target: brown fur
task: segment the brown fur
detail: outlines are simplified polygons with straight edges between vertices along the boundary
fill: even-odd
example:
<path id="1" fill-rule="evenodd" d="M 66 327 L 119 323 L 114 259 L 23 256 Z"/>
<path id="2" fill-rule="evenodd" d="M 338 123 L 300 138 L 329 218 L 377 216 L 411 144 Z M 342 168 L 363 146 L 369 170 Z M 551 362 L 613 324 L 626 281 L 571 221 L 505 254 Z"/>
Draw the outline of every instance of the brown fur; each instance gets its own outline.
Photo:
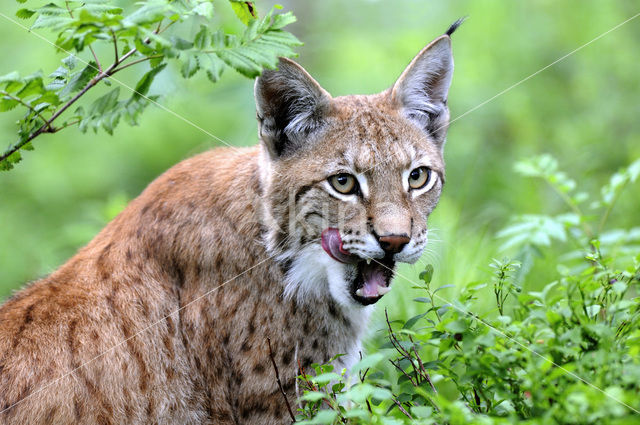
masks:
<path id="1" fill-rule="evenodd" d="M 403 233 L 426 240 L 426 218 L 438 200 L 444 172 L 441 150 L 445 135 L 427 132 L 404 116 L 396 90 L 373 96 L 355 96 L 333 99 L 322 110 L 322 130 L 305 132 L 307 144 L 286 154 L 271 149 L 263 122 L 262 148 L 218 149 L 181 162 L 158 178 L 90 243 L 53 274 L 26 287 L 0 308 L 0 422 L 10 424 L 68 423 L 93 424 L 209 423 L 214 424 L 276 424 L 290 422 L 269 358 L 267 338 L 271 339 L 274 355 L 288 399 L 294 404 L 297 361 L 307 368 L 312 362 L 324 362 L 337 353 L 356 350 L 366 324 L 359 319 L 360 307 L 347 307 L 326 292 L 304 300 L 284 293 L 293 250 L 318 245 L 319 233 L 326 224 L 339 225 L 355 244 L 360 233 Z M 321 189 L 331 165 L 352 158 L 354 167 L 368 176 L 371 194 L 365 201 L 347 205 Z M 410 165 L 415 150 L 430 158 L 432 171 L 441 177 L 433 190 L 418 199 L 409 198 L 397 175 Z M 298 72 L 290 62 L 281 62 L 282 68 Z M 260 80 L 267 84 L 272 73 Z"/>

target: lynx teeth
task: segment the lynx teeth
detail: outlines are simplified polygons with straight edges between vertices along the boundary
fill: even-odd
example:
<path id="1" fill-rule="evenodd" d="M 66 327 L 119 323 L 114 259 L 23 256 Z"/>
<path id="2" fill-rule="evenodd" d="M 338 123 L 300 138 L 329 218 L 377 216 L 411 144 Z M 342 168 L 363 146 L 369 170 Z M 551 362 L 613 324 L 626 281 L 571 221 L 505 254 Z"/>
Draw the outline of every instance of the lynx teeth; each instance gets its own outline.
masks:
<path id="1" fill-rule="evenodd" d="M 385 295 L 387 293 L 392 289 L 389 287 L 378 286 L 378 295 L 381 296 Z"/>

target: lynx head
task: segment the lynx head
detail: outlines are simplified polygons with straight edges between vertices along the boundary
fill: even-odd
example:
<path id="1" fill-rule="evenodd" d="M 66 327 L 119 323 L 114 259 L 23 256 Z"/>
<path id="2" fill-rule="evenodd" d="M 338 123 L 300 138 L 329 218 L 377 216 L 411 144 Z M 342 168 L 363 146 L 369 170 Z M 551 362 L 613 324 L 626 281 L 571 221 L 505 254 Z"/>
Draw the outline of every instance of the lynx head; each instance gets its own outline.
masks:
<path id="1" fill-rule="evenodd" d="M 376 95 L 332 97 L 301 67 L 288 59 L 281 59 L 277 71 L 266 71 L 256 82 L 255 93 L 262 151 L 261 180 L 268 249 L 279 261 L 286 273 L 285 295 L 298 297 L 301 302 L 329 295 L 345 308 L 373 304 L 389 290 L 396 262 L 414 263 L 420 257 L 427 242 L 427 218 L 437 204 L 444 181 L 443 151 L 449 119 L 447 97 L 453 70 L 450 30 L 424 48 L 413 60 L 390 89 Z"/>

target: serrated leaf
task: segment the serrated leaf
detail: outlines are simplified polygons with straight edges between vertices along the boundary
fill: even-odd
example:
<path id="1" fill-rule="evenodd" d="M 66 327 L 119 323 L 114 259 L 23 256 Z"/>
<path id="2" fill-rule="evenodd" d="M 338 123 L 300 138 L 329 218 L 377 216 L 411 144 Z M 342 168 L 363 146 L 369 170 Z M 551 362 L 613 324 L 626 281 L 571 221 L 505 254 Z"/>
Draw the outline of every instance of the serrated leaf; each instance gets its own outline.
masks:
<path id="1" fill-rule="evenodd" d="M 73 21 L 73 19 L 69 17 L 65 16 L 50 15 L 44 14 L 39 14 L 31 29 L 47 28 L 53 31 L 61 31 L 68 27 Z"/>
<path id="2" fill-rule="evenodd" d="M 89 115 L 101 115 L 110 110 L 114 108 L 118 101 L 120 88 L 116 87 L 94 101 L 90 108 Z"/>
<path id="3" fill-rule="evenodd" d="M 181 67 L 181 73 L 184 78 L 189 78 L 193 76 L 200 68 L 199 62 L 197 56 L 192 54 L 186 54 Z"/>
<path id="4" fill-rule="evenodd" d="M 207 19 L 212 19 L 214 14 L 214 10 L 212 2 L 206 1 L 198 4 L 193 8 L 193 12 L 197 15 L 201 16 Z"/>
<path id="5" fill-rule="evenodd" d="M 187 50 L 192 48 L 194 44 L 191 42 L 180 37 L 174 36 L 170 38 L 171 43 L 176 49 L 181 50 Z"/>
<path id="6" fill-rule="evenodd" d="M 206 72 L 209 80 L 215 83 L 219 80 L 221 76 L 224 71 L 226 65 L 215 55 L 207 55 L 211 63 L 209 67 Z"/>
<path id="7" fill-rule="evenodd" d="M 12 169 L 16 163 L 20 162 L 22 160 L 22 156 L 18 150 L 10 155 L 4 160 L 0 162 L 0 170 L 7 171 Z"/>
<path id="8" fill-rule="evenodd" d="M 63 66 L 70 70 L 73 70 L 77 64 L 77 60 L 76 56 L 72 55 L 71 55 L 63 59 L 62 60 Z"/>
<path id="9" fill-rule="evenodd" d="M 234 49 L 227 49 L 216 52 L 218 57 L 223 60 L 226 64 L 240 73 L 250 78 L 254 78 L 260 75 L 262 68 L 251 59 L 239 53 Z"/>
<path id="10" fill-rule="evenodd" d="M 16 17 L 20 18 L 21 19 L 28 19 L 33 16 L 36 12 L 33 10 L 22 8 L 23 9 L 19 9 L 16 13 Z"/>
<path id="11" fill-rule="evenodd" d="M 86 67 L 72 75 L 67 85 L 63 88 L 59 94 L 59 98 L 64 98 L 86 86 L 89 82 L 98 72 L 97 65 L 95 62 L 91 61 Z"/>
<path id="12" fill-rule="evenodd" d="M 19 104 L 18 100 L 3 96 L 0 100 L 0 112 L 5 112 L 13 109 Z"/>
<path id="13" fill-rule="evenodd" d="M 195 48 L 202 50 L 208 47 L 210 43 L 211 39 L 210 31 L 205 25 L 201 25 L 198 32 L 195 36 L 193 44 Z"/>
<path id="14" fill-rule="evenodd" d="M 147 94 L 152 83 L 157 74 L 163 70 L 166 66 L 166 63 L 165 63 L 153 68 L 149 71 L 140 79 L 136 85 L 134 94 L 133 94 L 132 98 L 139 98 Z"/>
<path id="15" fill-rule="evenodd" d="M 60 66 L 53 72 L 49 75 L 49 78 L 65 78 L 69 75 L 69 70 L 65 67 L 64 66 Z"/>
<path id="16" fill-rule="evenodd" d="M 28 79 L 26 83 L 23 87 L 17 94 L 17 96 L 24 99 L 35 94 L 40 94 L 45 91 L 41 76 L 35 76 Z"/>
<path id="17" fill-rule="evenodd" d="M 297 21 L 297 19 L 292 12 L 288 12 L 283 14 L 274 15 L 272 22 L 270 26 L 271 29 L 280 29 L 288 25 Z"/>
<path id="18" fill-rule="evenodd" d="M 254 3 L 251 1 L 246 1 L 230 0 L 230 4 L 234 12 L 239 19 L 246 25 L 248 25 L 250 21 L 256 19 L 258 16 L 255 7 Z"/>
<path id="19" fill-rule="evenodd" d="M 23 80 L 20 76 L 16 71 L 14 71 L 0 77 L 0 84 L 9 83 L 22 82 Z"/>

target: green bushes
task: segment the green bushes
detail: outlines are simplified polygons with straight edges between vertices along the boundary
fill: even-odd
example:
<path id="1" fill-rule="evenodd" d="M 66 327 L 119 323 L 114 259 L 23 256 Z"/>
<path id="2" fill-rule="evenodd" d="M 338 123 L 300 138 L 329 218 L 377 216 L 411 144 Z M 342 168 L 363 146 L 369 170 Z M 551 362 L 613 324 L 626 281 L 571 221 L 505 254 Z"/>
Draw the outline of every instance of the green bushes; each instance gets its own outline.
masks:
<path id="1" fill-rule="evenodd" d="M 548 155 L 517 164 L 516 171 L 526 175 L 541 178 L 558 191 L 570 211 L 559 215 L 527 215 L 516 217 L 511 225 L 499 233 L 508 249 L 514 250 L 516 260 L 494 261 L 491 266 L 495 272 L 491 281 L 468 283 L 454 300 L 440 296 L 443 286 L 436 286 L 432 280 L 433 268 L 429 265 L 414 283 L 425 295 L 414 300 L 424 306 L 420 314 L 407 320 L 387 320 L 387 340 L 377 351 L 356 364 L 347 379 L 344 371 L 334 371 L 331 365 L 315 365 L 315 375 L 303 374 L 300 379 L 304 393 L 300 400 L 298 421 L 307 424 L 433 424 L 504 423 L 617 424 L 636 423 L 640 408 L 640 305 L 638 295 L 640 284 L 640 228 L 603 231 L 611 210 L 625 185 L 634 182 L 640 173 L 640 160 L 613 175 L 598 197 L 590 201 L 587 195 L 578 191 L 574 182 L 557 169 L 557 163 Z M 554 258 L 547 256 L 541 259 L 548 267 L 556 270 L 554 281 L 541 285 L 529 271 L 532 262 L 552 251 L 550 247 L 562 247 L 567 254 Z M 493 309 L 482 317 L 473 312 L 480 310 L 487 311 L 485 303 L 492 303 Z"/>

